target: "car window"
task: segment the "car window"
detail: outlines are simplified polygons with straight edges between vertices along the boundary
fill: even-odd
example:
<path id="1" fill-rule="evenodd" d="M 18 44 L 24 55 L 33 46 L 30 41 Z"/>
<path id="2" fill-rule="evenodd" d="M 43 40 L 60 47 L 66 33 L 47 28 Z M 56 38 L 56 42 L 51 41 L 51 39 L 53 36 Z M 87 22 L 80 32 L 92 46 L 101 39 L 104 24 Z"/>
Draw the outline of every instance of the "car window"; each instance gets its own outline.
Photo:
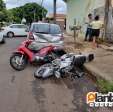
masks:
<path id="1" fill-rule="evenodd" d="M 49 25 L 47 24 L 34 24 L 33 27 L 32 31 L 34 32 L 41 33 L 49 33 Z"/>
<path id="2" fill-rule="evenodd" d="M 17 25 L 11 25 L 10 28 L 18 28 Z"/>
<path id="3" fill-rule="evenodd" d="M 54 34 L 60 34 L 61 32 L 60 26 L 58 25 L 52 24 L 48 25 L 50 24 L 34 24 L 31 30 L 31 31 L 39 33 L 43 33 Z"/>
<path id="4" fill-rule="evenodd" d="M 18 28 L 27 28 L 27 26 L 23 25 L 18 25 Z"/>
<path id="5" fill-rule="evenodd" d="M 27 28 L 27 26 L 23 25 L 14 25 L 10 26 L 10 28 Z"/>
<path id="6" fill-rule="evenodd" d="M 50 25 L 50 34 L 60 34 L 61 32 L 61 30 L 59 26 L 57 25 Z"/>

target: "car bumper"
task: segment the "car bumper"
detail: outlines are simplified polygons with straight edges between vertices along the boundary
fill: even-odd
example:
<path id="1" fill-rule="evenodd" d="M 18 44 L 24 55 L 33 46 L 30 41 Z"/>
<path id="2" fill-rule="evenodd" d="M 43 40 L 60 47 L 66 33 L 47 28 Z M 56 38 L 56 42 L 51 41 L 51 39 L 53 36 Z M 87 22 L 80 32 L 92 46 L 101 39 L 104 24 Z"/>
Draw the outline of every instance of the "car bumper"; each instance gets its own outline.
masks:
<path id="1" fill-rule="evenodd" d="M 2 41 L 4 37 L 2 32 L 0 32 L 0 43 Z"/>

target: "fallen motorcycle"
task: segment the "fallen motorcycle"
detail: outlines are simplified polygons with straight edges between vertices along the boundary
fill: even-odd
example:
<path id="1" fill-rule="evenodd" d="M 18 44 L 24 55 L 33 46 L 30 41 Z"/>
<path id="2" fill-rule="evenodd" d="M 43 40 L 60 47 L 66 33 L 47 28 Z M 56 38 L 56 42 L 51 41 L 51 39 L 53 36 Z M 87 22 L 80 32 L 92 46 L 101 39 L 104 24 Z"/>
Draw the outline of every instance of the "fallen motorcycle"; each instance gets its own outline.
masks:
<path id="1" fill-rule="evenodd" d="M 82 72 L 82 68 L 84 64 L 84 63 L 92 61 L 94 58 L 94 54 L 78 55 L 72 54 L 74 53 L 70 53 L 68 54 L 64 54 L 63 57 L 62 55 L 60 59 L 56 59 L 52 61 L 52 63 L 45 64 L 43 65 L 35 71 L 34 76 L 34 77 L 39 78 L 47 78 L 51 76 L 55 76 L 55 77 L 59 78 L 68 74 L 72 75 L 71 76 L 71 77 L 75 77 L 79 78 L 83 76 L 84 74 L 83 70 Z"/>
<path id="2" fill-rule="evenodd" d="M 24 70 L 28 62 L 32 63 L 33 62 L 41 62 L 41 61 L 45 63 L 50 62 L 58 57 L 64 54 L 65 54 L 65 51 L 62 49 L 57 49 L 56 46 L 44 44 L 39 46 L 35 41 L 31 40 L 27 40 L 23 42 L 22 43 L 15 52 L 13 52 L 12 56 L 10 58 L 10 63 L 11 67 L 18 71 Z M 59 53 L 59 56 L 58 55 Z"/>

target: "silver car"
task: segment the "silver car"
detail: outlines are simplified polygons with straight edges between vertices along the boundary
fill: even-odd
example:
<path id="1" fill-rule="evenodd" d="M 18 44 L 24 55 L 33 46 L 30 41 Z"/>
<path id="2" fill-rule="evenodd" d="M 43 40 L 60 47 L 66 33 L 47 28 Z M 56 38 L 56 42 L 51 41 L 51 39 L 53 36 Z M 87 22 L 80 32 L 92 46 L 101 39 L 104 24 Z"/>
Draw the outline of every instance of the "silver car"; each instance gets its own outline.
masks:
<path id="1" fill-rule="evenodd" d="M 0 31 L 0 43 L 3 43 L 1 44 L 5 43 L 5 39 L 3 35 L 3 32 Z"/>
<path id="2" fill-rule="evenodd" d="M 31 39 L 35 40 L 38 44 L 38 45 L 43 44 L 51 44 L 57 47 L 62 48 L 63 48 L 64 44 L 64 40 L 63 33 L 62 33 L 59 25 L 55 24 L 45 23 L 40 22 L 38 23 L 32 23 L 30 29 L 29 28 L 28 38 Z"/>

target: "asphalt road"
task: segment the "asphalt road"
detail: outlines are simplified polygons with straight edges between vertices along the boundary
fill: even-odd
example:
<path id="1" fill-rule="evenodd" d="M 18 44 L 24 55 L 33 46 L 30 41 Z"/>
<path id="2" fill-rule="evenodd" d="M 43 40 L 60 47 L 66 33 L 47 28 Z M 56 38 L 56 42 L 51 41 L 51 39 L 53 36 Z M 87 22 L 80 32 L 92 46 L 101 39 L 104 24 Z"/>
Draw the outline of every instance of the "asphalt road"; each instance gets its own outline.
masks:
<path id="1" fill-rule="evenodd" d="M 28 66 L 25 70 L 20 72 L 16 71 L 10 67 L 9 63 L 9 59 L 11 55 L 11 54 L 17 47 L 25 38 L 19 38 L 7 39 L 6 44 L 2 45 L 0 45 L 0 112 L 91 112 L 95 111 L 93 109 L 88 107 L 86 103 L 86 96 L 87 92 L 94 91 L 96 91 L 96 86 L 95 84 L 89 77 L 85 76 L 80 79 L 77 79 L 73 81 L 72 80 L 68 78 L 60 79 L 51 78 L 46 80 L 36 79 L 33 77 L 33 73 L 36 69 L 37 67 L 32 65 L 28 65 Z"/>

